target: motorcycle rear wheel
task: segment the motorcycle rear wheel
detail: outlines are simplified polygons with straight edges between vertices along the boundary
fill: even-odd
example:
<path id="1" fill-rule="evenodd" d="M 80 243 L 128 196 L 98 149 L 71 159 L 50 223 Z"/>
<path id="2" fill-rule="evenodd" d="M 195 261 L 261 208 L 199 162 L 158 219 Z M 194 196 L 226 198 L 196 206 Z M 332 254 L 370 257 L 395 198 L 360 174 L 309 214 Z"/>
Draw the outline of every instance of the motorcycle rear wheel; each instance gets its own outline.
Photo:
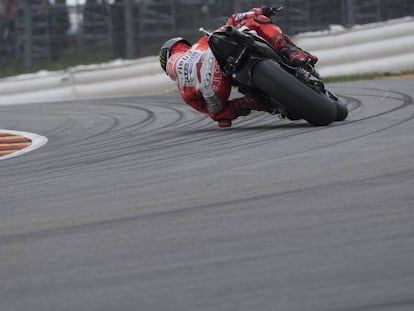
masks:
<path id="1" fill-rule="evenodd" d="M 275 99 L 289 111 L 296 115 L 300 115 L 304 119 L 314 126 L 327 126 L 337 119 L 337 107 L 325 96 L 307 86 L 292 75 L 281 68 L 279 64 L 271 60 L 262 60 L 257 63 L 252 70 L 252 78 L 255 86 L 269 96 Z"/>
<path id="2" fill-rule="evenodd" d="M 343 121 L 347 118 L 348 114 L 348 109 L 346 105 L 338 100 L 336 103 L 337 109 L 337 116 L 335 120 L 336 121 Z"/>

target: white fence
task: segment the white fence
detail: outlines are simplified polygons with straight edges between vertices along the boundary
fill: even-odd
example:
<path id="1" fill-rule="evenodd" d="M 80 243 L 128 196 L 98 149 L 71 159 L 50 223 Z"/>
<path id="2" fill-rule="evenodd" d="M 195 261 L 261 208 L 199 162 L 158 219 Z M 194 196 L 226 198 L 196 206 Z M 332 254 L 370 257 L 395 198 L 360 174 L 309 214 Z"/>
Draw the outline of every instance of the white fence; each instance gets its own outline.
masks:
<path id="1" fill-rule="evenodd" d="M 311 51 L 319 57 L 318 67 L 322 76 L 326 77 L 347 75 L 363 73 L 382 72 L 399 72 L 405 70 L 414 69 L 414 18 L 408 17 L 403 19 L 393 20 L 383 23 L 370 24 L 362 26 L 356 26 L 349 30 L 344 29 L 341 27 L 333 27 L 331 31 L 324 33 L 299 35 L 295 40 L 298 45 Z"/>
<path id="2" fill-rule="evenodd" d="M 162 72 L 156 56 L 130 61 L 117 61 L 102 65 L 80 66 L 57 72 L 43 72 L 0 80 L 0 104 L 68 100 L 80 98 L 114 96 L 123 96 L 145 94 L 152 94 L 174 90 L 174 83 Z M 294 40 L 301 47 L 312 52 L 319 57 L 318 69 L 323 77 L 375 72 L 397 72 L 409 69 L 414 69 L 414 18 L 408 17 L 402 19 L 394 20 L 384 23 L 356 26 L 351 29 L 344 29 L 340 27 L 334 27 L 329 31 L 318 33 L 308 33 L 297 36 Z"/>

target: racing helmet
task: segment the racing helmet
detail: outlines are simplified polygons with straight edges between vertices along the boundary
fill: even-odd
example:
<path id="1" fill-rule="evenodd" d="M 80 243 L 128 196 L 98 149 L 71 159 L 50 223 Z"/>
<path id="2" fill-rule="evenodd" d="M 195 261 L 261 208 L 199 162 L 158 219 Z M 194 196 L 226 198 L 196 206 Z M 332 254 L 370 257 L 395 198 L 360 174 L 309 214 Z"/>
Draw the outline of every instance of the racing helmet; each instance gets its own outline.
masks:
<path id="1" fill-rule="evenodd" d="M 176 37 L 171 39 L 170 39 L 163 44 L 160 50 L 159 54 L 159 58 L 160 64 L 163 70 L 166 72 L 166 67 L 168 60 L 170 56 L 170 51 L 173 46 L 178 43 L 183 43 L 189 46 L 190 48 L 191 44 L 189 42 L 181 37 Z"/>

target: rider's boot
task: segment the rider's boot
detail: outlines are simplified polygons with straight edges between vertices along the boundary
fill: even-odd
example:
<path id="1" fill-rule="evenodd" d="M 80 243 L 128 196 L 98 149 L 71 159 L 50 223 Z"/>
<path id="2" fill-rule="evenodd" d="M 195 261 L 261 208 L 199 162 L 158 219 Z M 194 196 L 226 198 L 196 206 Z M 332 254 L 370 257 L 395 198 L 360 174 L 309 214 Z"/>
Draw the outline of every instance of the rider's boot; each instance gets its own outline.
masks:
<path id="1" fill-rule="evenodd" d="M 282 55 L 286 57 L 290 64 L 297 67 L 302 67 L 308 63 L 313 65 L 319 60 L 316 56 L 296 46 L 288 36 L 284 34 L 277 34 L 272 40 L 274 47 L 280 51 Z"/>

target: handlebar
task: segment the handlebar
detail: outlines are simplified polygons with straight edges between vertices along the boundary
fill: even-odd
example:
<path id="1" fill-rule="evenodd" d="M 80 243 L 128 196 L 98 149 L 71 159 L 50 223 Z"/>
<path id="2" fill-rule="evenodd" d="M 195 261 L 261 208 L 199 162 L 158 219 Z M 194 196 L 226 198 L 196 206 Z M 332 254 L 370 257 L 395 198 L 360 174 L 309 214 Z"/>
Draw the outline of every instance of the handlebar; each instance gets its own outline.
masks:
<path id="1" fill-rule="evenodd" d="M 250 45 L 254 43 L 254 39 L 250 36 L 243 32 L 239 30 L 236 27 L 229 25 L 225 27 L 225 31 L 226 35 L 227 35 L 234 38 L 241 43 L 243 43 L 247 45 Z"/>
<path id="2" fill-rule="evenodd" d="M 278 7 L 271 7 L 271 11 L 273 12 L 273 15 L 280 11 L 284 9 L 284 7 L 282 6 Z"/>
<path id="3" fill-rule="evenodd" d="M 282 6 L 278 7 L 274 6 L 275 7 L 267 7 L 265 8 L 263 13 L 268 17 L 270 17 L 274 15 L 280 11 L 284 9 L 284 7 Z"/>
<path id="4" fill-rule="evenodd" d="M 225 31 L 226 35 L 230 36 L 239 37 L 243 34 L 236 28 L 233 26 L 229 25 L 225 27 Z"/>

